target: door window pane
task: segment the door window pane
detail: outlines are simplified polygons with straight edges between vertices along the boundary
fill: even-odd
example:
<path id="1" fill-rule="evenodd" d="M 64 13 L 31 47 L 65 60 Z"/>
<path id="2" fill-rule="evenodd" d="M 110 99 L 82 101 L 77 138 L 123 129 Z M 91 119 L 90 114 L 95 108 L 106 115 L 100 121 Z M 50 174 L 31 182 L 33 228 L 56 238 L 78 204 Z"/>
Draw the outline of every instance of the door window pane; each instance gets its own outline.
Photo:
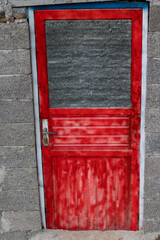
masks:
<path id="1" fill-rule="evenodd" d="M 50 107 L 53 108 L 121 108 L 129 108 L 131 105 L 131 49 L 131 20 L 60 20 L 52 21 L 45 21 L 47 52 L 48 80 Z"/>

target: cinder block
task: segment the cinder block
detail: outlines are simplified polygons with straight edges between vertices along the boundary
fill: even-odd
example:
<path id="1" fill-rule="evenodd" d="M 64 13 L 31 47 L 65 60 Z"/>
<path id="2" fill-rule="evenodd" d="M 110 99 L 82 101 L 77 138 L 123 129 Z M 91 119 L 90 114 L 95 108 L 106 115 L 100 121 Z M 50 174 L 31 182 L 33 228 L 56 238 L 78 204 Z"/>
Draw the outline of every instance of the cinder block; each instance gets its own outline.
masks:
<path id="1" fill-rule="evenodd" d="M 144 219 L 150 219 L 159 220 L 160 218 L 160 201 L 153 201 L 155 200 L 151 201 L 145 200 L 144 203 Z"/>
<path id="2" fill-rule="evenodd" d="M 0 153 L 1 163 L 4 167 L 13 168 L 19 168 L 32 167 L 36 167 L 36 162 L 35 147 L 0 147 Z"/>
<path id="3" fill-rule="evenodd" d="M 146 136 L 146 154 L 149 155 L 160 155 L 160 133 L 147 133 Z"/>
<path id="4" fill-rule="evenodd" d="M 39 197 L 38 188 L 35 190 L 18 191 L 12 190 L 6 191 L 2 191 L 0 195 L 0 211 L 34 211 L 39 210 Z"/>
<path id="5" fill-rule="evenodd" d="M 13 100 L 0 100 L 0 112 L 2 113 L 0 117 L 0 122 L 3 123 L 3 122 L 6 123 L 32 123 L 34 122 L 33 109 L 33 101 L 31 100 L 23 100 L 25 99 L 19 100 L 15 100 L 11 99 Z"/>
<path id="6" fill-rule="evenodd" d="M 0 50 L 0 74 L 3 75 L 23 74 L 29 74 L 31 73 L 30 58 L 30 50 Z"/>
<path id="7" fill-rule="evenodd" d="M 146 109 L 146 131 L 147 133 L 151 132 L 149 133 L 153 133 L 156 132 L 154 133 L 160 132 L 160 109 L 156 108 L 158 109 Z"/>
<path id="8" fill-rule="evenodd" d="M 18 231 L 14 232 L 10 232 L 6 233 L 0 235 L 0 239 L 3 240 L 26 240 L 26 231 Z"/>
<path id="9" fill-rule="evenodd" d="M 16 231 L 20 230 L 23 231 L 32 230 L 34 231 L 41 230 L 41 226 L 40 213 L 39 211 L 26 211 L 22 212 L 2 212 L 2 222 L 8 223 L 8 228 L 3 230 L 6 232 L 9 231 Z M 3 228 L 3 223 L 2 226 Z"/>
<path id="10" fill-rule="evenodd" d="M 156 200 L 160 202 L 160 177 L 158 178 L 153 178 L 151 175 L 149 178 L 145 178 L 144 191 L 144 195 L 145 201 L 148 200 Z"/>
<path id="11" fill-rule="evenodd" d="M 150 4 L 150 6 L 160 5 L 160 0 L 149 0 Z"/>
<path id="12" fill-rule="evenodd" d="M 1 86 L 0 91 L 0 98 L 6 99 L 10 99 L 14 98 L 19 99 L 24 98 L 22 99 L 29 98 L 31 99 L 33 97 L 32 94 L 32 82 L 31 75 L 27 75 L 11 76 L 6 76 L 2 75 L 4 76 L 0 76 L 0 82 Z"/>
<path id="13" fill-rule="evenodd" d="M 149 31 L 152 32 L 160 32 L 160 6 L 153 6 L 150 8 L 149 15 Z"/>
<path id="14" fill-rule="evenodd" d="M 35 142 L 34 127 L 34 125 L 32 124 L 26 124 L 19 123 L 15 124 L 0 124 L 0 133 L 1 131 L 0 138 L 0 146 L 34 146 Z"/>
<path id="15" fill-rule="evenodd" d="M 150 84 L 157 84 L 155 83 L 159 84 L 158 83 L 160 84 L 160 59 L 156 59 L 148 58 L 147 69 L 147 83 Z"/>
<path id="16" fill-rule="evenodd" d="M 151 58 L 160 58 L 160 32 L 150 32 L 148 36 L 148 57 Z"/>
<path id="17" fill-rule="evenodd" d="M 13 13 L 13 17 L 16 19 L 26 19 L 27 17 L 27 13 L 28 13 L 26 8 L 12 8 Z"/>
<path id="18" fill-rule="evenodd" d="M 12 50 L 19 49 L 28 49 L 30 48 L 29 37 L 29 32 L 28 23 L 14 24 L 16 23 L 11 23 L 9 24 L 0 24 L 0 33 L 1 31 L 0 38 L 0 50 L 5 50 L 14 49 Z"/>
<path id="19" fill-rule="evenodd" d="M 37 169 L 35 168 L 14 168 L 12 169 L 5 169 L 5 176 L 3 181 L 1 184 L 2 190 L 29 190 L 38 189 L 37 173 Z"/>
<path id="20" fill-rule="evenodd" d="M 97 2 L 97 0 L 67 0 L 69 1 L 63 0 L 53 0 L 55 1 L 51 0 L 26 0 L 28 1 L 24 0 L 26 1 L 22 0 L 10 0 L 10 3 L 14 6 L 27 6 L 42 5 L 56 4 L 65 3 L 78 3 L 82 2 L 80 3 L 84 2 L 82 3 L 87 2 Z"/>
<path id="21" fill-rule="evenodd" d="M 146 107 L 149 108 L 149 107 L 156 108 L 160 108 L 160 84 L 149 84 L 147 87 L 147 94 Z"/>
<path id="22" fill-rule="evenodd" d="M 145 176 L 146 180 L 148 178 L 159 178 L 160 174 L 160 155 L 158 156 L 146 156 L 145 161 Z"/>
<path id="23" fill-rule="evenodd" d="M 39 230 L 38 231 L 31 231 L 31 230 L 26 232 L 26 235 L 27 235 L 26 240 L 33 240 L 38 237 L 37 236 L 40 233 L 44 232 L 41 230 L 39 231 Z M 57 240 L 57 239 L 54 239 L 54 240 Z M 48 239 L 46 238 L 46 240 Z M 51 230 L 51 231 L 53 231 Z M 37 239 L 37 240 L 39 240 Z"/>
<path id="24" fill-rule="evenodd" d="M 160 226 L 159 228 L 160 224 L 160 220 L 156 221 L 155 220 L 151 220 L 147 219 L 149 220 L 144 220 L 143 226 L 144 230 L 145 233 L 154 232 L 159 232 L 160 230 Z"/>

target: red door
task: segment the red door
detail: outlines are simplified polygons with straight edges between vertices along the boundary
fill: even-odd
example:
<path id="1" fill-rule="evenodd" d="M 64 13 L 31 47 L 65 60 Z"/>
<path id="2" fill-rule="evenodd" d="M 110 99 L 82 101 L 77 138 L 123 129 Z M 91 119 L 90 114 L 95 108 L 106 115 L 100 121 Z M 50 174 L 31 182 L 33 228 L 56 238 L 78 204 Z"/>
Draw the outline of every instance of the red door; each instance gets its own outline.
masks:
<path id="1" fill-rule="evenodd" d="M 35 10 L 36 41 L 40 112 L 42 135 L 42 146 L 46 212 L 47 228 L 53 229 L 86 230 L 96 229 L 103 230 L 138 230 L 139 200 L 139 157 L 140 123 L 141 81 L 142 24 L 142 11 L 137 9 L 83 10 Z M 126 36 L 126 29 L 130 29 Z M 124 42 L 130 35 L 128 42 Z M 130 45 L 131 51 L 127 51 Z"/>

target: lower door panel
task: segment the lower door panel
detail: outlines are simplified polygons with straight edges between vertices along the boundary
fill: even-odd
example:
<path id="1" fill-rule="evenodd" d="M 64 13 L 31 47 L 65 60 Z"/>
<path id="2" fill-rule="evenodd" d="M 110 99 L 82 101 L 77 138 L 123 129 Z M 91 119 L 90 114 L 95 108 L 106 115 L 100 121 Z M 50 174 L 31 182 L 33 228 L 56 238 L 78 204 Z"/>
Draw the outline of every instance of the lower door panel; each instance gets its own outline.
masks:
<path id="1" fill-rule="evenodd" d="M 54 207 L 54 219 L 55 228 L 59 229 L 82 230 L 89 230 L 94 229 L 106 230 L 130 229 L 130 218 L 129 214 L 130 206 L 129 204 L 130 200 L 130 178 L 131 164 L 130 157 L 62 157 L 53 157 L 52 160 L 53 171 Z"/>

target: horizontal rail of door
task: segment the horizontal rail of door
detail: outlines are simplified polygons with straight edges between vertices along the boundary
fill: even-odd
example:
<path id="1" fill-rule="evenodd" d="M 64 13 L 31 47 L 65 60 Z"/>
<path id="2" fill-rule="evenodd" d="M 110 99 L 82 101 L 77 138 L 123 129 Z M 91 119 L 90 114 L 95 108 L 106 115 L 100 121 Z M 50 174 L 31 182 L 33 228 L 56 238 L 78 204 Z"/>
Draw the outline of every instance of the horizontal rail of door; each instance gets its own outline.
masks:
<path id="1" fill-rule="evenodd" d="M 72 136 L 56 136 L 52 139 L 53 144 L 58 144 L 65 145 L 67 142 L 67 145 L 82 144 L 101 144 L 99 145 L 106 144 L 129 144 L 129 137 L 127 136 L 116 136 L 112 135 L 112 136 L 105 135 L 99 136 L 101 135 L 95 136 L 76 136 L 76 138 L 73 134 Z"/>
<path id="2" fill-rule="evenodd" d="M 117 150 L 111 151 L 107 150 L 109 151 L 90 151 L 92 150 L 88 151 L 59 151 L 53 150 L 55 151 L 51 151 L 51 155 L 54 157 L 59 156 L 66 157 L 83 156 L 81 157 L 85 156 L 88 157 L 86 156 L 93 157 L 102 157 L 100 156 L 107 157 L 123 157 L 132 156 L 132 150 L 127 150 L 123 151 Z"/>
<path id="3" fill-rule="evenodd" d="M 118 115 L 118 116 L 125 115 L 131 115 L 132 113 L 132 109 L 127 109 L 121 108 L 123 109 L 118 108 L 114 109 L 112 108 L 108 109 L 104 109 L 98 108 L 100 109 L 85 108 L 79 109 L 63 108 L 50 108 L 49 111 L 50 114 L 57 115 L 80 115 L 78 114 L 83 115 L 83 114 L 86 115 Z"/>
<path id="4" fill-rule="evenodd" d="M 128 150 L 129 148 L 130 147 L 126 144 L 105 144 L 107 145 L 103 144 L 99 145 L 93 144 L 94 145 L 90 144 L 82 144 L 80 145 L 76 144 L 74 145 L 52 145 L 51 150 L 60 151 L 73 151 L 71 150 L 76 151 L 105 151 L 109 150 L 113 151 L 118 149 L 119 150 Z"/>
<path id="5" fill-rule="evenodd" d="M 77 116 L 73 117 L 73 116 L 68 117 L 64 116 L 65 117 L 53 117 L 51 118 L 53 126 L 56 127 L 77 127 L 88 126 L 86 127 L 93 126 L 91 127 L 100 126 L 129 126 L 130 120 L 131 119 L 127 116 L 128 117 L 114 116 L 103 116 L 105 117 L 93 116 L 87 117 L 81 116 Z"/>
<path id="6" fill-rule="evenodd" d="M 78 127 L 67 126 L 69 127 L 64 126 L 54 127 L 54 125 L 52 131 L 53 129 L 56 133 L 56 136 L 69 136 L 74 135 L 72 136 L 86 135 L 90 136 L 95 135 L 128 135 L 129 133 L 129 126 L 105 126 L 107 127 L 101 126 L 94 126 L 87 127 L 83 126 L 76 128 Z"/>

